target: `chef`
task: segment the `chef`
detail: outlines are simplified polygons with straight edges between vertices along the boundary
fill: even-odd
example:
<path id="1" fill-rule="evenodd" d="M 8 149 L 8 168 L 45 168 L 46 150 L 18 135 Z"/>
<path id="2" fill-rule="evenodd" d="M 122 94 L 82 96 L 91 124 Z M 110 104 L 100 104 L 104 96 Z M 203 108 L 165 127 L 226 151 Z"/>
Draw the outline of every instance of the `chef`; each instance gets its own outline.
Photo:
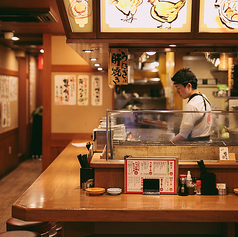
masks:
<path id="1" fill-rule="evenodd" d="M 173 81 L 179 95 L 184 99 L 189 99 L 185 107 L 184 106 L 184 111 L 193 111 L 193 113 L 184 113 L 181 123 L 179 133 L 175 137 L 170 140 L 172 141 L 196 140 L 199 141 L 210 141 L 211 123 L 211 113 L 196 113 L 196 111 L 211 111 L 211 107 L 210 103 L 205 95 L 200 93 L 197 89 L 197 79 L 193 72 L 189 68 L 185 68 L 180 70 L 173 76 L 171 80 Z"/>

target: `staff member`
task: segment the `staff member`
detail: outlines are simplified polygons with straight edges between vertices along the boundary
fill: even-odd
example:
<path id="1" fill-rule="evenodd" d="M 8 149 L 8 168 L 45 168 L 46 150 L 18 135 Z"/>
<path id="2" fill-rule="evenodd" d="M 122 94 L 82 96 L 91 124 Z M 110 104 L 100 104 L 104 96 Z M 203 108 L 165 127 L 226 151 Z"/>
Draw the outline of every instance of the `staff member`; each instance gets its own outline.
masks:
<path id="1" fill-rule="evenodd" d="M 211 111 L 211 107 L 209 102 L 205 95 L 198 92 L 197 87 L 197 78 L 189 68 L 185 68 L 180 70 L 173 76 L 171 80 L 173 81 L 179 95 L 184 99 L 188 98 L 188 102 L 184 108 L 184 111 L 193 111 L 193 113 L 184 113 L 180 127 L 180 131 L 171 141 L 195 140 L 210 141 L 211 123 L 211 113 L 196 113 L 196 111 Z"/>

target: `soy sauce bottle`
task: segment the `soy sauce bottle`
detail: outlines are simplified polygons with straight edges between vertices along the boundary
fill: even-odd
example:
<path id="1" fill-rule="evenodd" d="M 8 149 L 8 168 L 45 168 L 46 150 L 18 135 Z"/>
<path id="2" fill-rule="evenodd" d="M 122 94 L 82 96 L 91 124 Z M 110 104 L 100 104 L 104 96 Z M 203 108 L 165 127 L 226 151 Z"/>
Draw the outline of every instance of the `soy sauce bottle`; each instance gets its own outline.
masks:
<path id="1" fill-rule="evenodd" d="M 178 195 L 183 196 L 187 196 L 188 194 L 188 189 L 186 183 L 186 176 L 185 174 L 181 174 L 180 177 L 180 185 Z"/>

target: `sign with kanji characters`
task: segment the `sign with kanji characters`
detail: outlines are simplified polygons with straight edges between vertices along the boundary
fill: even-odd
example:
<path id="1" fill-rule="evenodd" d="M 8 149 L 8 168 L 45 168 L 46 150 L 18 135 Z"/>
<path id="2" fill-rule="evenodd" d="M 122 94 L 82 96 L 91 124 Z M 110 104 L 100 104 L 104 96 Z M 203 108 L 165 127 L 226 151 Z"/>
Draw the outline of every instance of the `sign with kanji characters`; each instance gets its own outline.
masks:
<path id="1" fill-rule="evenodd" d="M 78 78 L 78 105 L 87 106 L 89 102 L 88 103 L 89 99 L 89 76 L 85 75 L 79 75 Z"/>
<path id="2" fill-rule="evenodd" d="M 102 86 L 103 88 L 102 76 L 92 76 L 91 83 L 91 104 L 94 106 L 101 106 L 102 104 L 103 99 L 102 94 L 103 96 Z"/>
<path id="3" fill-rule="evenodd" d="M 54 79 L 55 86 L 54 84 L 55 94 L 55 104 L 58 105 L 76 105 L 76 76 L 74 75 L 55 75 L 55 81 Z"/>
<path id="4" fill-rule="evenodd" d="M 160 194 L 177 194 L 178 180 L 178 157 L 128 157 L 125 161 L 124 173 L 125 177 L 125 193 L 143 193 L 143 179 L 159 179 L 160 189 Z"/>
<path id="5" fill-rule="evenodd" d="M 109 86 L 120 85 L 127 85 L 128 83 L 128 49 L 123 49 L 110 49 L 109 68 L 108 74 Z"/>

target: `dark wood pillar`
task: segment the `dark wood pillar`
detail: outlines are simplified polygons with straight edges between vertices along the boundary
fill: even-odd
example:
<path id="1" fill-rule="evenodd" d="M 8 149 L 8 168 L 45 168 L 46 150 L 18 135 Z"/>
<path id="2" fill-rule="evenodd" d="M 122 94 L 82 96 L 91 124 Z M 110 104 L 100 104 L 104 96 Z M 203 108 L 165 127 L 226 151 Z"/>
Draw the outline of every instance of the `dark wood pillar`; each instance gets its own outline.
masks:
<path id="1" fill-rule="evenodd" d="M 43 62 L 43 89 L 42 102 L 43 106 L 42 129 L 43 134 L 42 135 L 42 152 L 43 158 L 42 167 L 44 171 L 49 165 L 52 162 L 51 157 L 51 104 L 51 34 L 44 34 L 43 37 L 43 47 L 44 51 Z"/>
<path id="2" fill-rule="evenodd" d="M 28 136 L 27 131 L 28 131 L 27 126 L 28 123 L 27 108 L 28 103 L 27 98 L 28 93 L 27 92 L 27 82 L 28 84 L 27 75 L 26 58 L 24 57 L 20 57 L 18 58 L 19 72 L 19 103 L 18 107 L 19 109 L 18 114 L 19 140 L 18 138 L 19 142 L 18 144 L 19 148 L 19 153 L 20 153 L 24 154 L 24 158 L 28 158 L 29 152 Z"/>

